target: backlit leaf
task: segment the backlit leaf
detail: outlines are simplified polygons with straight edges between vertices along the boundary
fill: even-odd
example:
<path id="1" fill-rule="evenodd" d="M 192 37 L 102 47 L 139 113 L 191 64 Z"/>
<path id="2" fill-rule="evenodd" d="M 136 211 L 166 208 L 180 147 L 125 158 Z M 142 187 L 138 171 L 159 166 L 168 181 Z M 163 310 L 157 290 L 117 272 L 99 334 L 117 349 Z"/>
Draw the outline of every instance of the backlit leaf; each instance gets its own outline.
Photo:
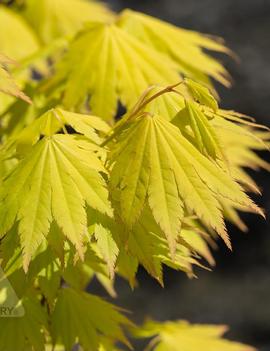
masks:
<path id="1" fill-rule="evenodd" d="M 90 106 L 94 114 L 96 114 L 106 119 L 110 119 L 115 115 L 118 101 L 119 99 L 124 106 L 130 107 L 134 104 L 144 90 L 153 84 L 171 84 L 175 83 L 179 80 L 175 64 L 163 55 L 156 52 L 120 28 L 115 24 L 108 25 L 102 24 L 91 24 L 75 38 L 63 60 L 58 66 L 56 75 L 52 79 L 47 85 L 47 90 L 51 87 L 59 84 L 63 86 L 64 94 L 64 104 L 67 109 L 80 107 L 88 95 L 91 94 Z M 102 100 L 106 96 L 106 103 Z"/>
<path id="2" fill-rule="evenodd" d="M 179 129 L 157 115 L 150 115 L 146 112 L 135 118 L 133 122 L 128 123 L 126 128 L 117 139 L 117 145 L 113 148 L 112 161 L 113 167 L 111 177 L 113 187 L 120 190 L 120 201 L 121 205 L 120 212 L 123 219 L 129 226 L 135 222 L 136 218 L 126 220 L 126 209 L 133 208 L 130 203 L 135 204 L 139 209 L 143 208 L 145 202 L 148 201 L 154 217 L 168 238 L 172 252 L 174 251 L 176 237 L 180 233 L 183 206 L 194 212 L 204 223 L 217 231 L 230 246 L 224 223 L 219 198 L 229 199 L 233 202 L 259 211 L 229 174 L 216 164 L 212 162 L 197 151 L 195 147 L 182 136 Z M 139 188 L 140 174 L 149 174 L 149 183 L 141 181 Z M 139 176 L 133 179 L 134 169 Z M 142 131 L 146 132 L 146 136 L 141 139 Z M 141 143 L 137 144 L 140 138 Z M 148 157 L 144 158 L 148 152 Z M 142 161 L 138 161 L 138 156 Z"/>
<path id="3" fill-rule="evenodd" d="M 16 13 L 5 6 L 0 4 L 0 52 L 5 54 L 15 60 L 19 61 L 26 58 L 34 53 L 39 49 L 40 45 L 38 40 L 34 32 L 23 18 Z"/>
<path id="4" fill-rule="evenodd" d="M 94 21 L 108 21 L 114 16 L 104 5 L 94 1 L 80 0 L 68 0 L 68 2 L 64 0 L 39 0 L 38 2 L 35 0 L 27 0 L 23 14 L 25 17 L 35 30 L 44 43 L 50 43 L 53 39 L 64 36 L 72 36 L 79 30 L 82 28 L 85 22 Z"/>
<path id="5" fill-rule="evenodd" d="M 230 85 L 228 74 L 223 65 L 203 51 L 206 49 L 229 54 L 229 50 L 219 41 L 202 34 L 176 27 L 170 24 L 145 14 L 129 10 L 125 10 L 121 15 L 120 20 L 120 26 L 128 32 L 156 50 L 163 53 L 175 61 L 178 67 L 179 72 L 186 76 L 190 77 L 211 86 L 211 84 L 208 77 L 212 77 L 226 86 Z"/>
<path id="6" fill-rule="evenodd" d="M 105 182 L 99 172 L 103 169 L 101 162 L 88 148 L 89 141 L 79 139 L 71 135 L 55 135 L 46 137 L 36 144 L 28 155 L 18 165 L 4 183 L 1 194 L 1 235 L 5 234 L 13 224 L 16 218 L 19 220 L 19 232 L 24 254 L 24 266 L 26 270 L 30 260 L 37 248 L 47 235 L 53 218 L 67 237 L 76 247 L 82 258 L 83 254 L 82 243 L 83 237 L 87 235 L 87 221 L 85 209 L 85 203 L 103 213 L 111 214 Z M 94 160 L 94 164 L 87 164 L 86 159 L 87 154 Z"/>
<path id="7" fill-rule="evenodd" d="M 190 351 L 195 351 L 199 350 L 206 351 L 254 351 L 255 349 L 247 345 L 232 341 L 227 340 L 222 337 L 228 328 L 226 326 L 204 325 L 196 324 L 192 325 L 184 321 L 159 323 L 149 321 L 143 326 L 141 330 L 135 330 L 135 335 L 143 338 L 155 336 L 149 346 L 149 350 L 158 351 L 168 351 L 166 350 L 175 351 L 181 350 Z"/>
<path id="8" fill-rule="evenodd" d="M 122 330 L 122 326 L 128 326 L 131 324 L 125 316 L 121 315 L 118 308 L 93 295 L 82 292 L 78 292 L 69 288 L 61 289 L 52 318 L 52 328 L 53 338 L 55 342 L 63 344 L 67 350 L 71 350 L 77 341 L 78 340 L 80 345 L 87 350 L 98 350 L 100 335 L 104 335 L 115 340 L 128 344 L 128 342 Z"/>

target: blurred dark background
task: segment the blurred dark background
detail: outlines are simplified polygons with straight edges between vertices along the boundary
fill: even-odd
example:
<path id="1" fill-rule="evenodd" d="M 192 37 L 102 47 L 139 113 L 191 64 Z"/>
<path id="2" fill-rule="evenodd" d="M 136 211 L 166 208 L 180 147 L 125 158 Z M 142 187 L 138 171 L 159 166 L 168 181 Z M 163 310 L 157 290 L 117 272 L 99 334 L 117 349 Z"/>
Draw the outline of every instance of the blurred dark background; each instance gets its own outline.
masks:
<path id="1" fill-rule="evenodd" d="M 270 232 L 269 228 L 270 206 L 270 175 L 265 172 L 252 174 L 264 190 L 263 197 L 255 200 L 267 211 L 267 221 L 251 215 L 245 215 L 244 218 L 250 229 L 249 233 L 243 234 L 234 227 L 229 226 L 234 250 L 232 254 L 220 242 L 220 249 L 215 254 L 217 265 L 213 272 L 197 270 L 198 279 L 188 280 L 184 274 L 165 270 L 165 289 L 163 289 L 142 270 L 138 274 L 138 286 L 133 293 L 128 285 L 120 279 L 117 283 L 118 304 L 134 312 L 132 318 L 137 322 L 142 322 L 146 316 L 150 316 L 158 320 L 186 319 L 192 322 L 229 324 L 231 330 L 227 337 L 254 345 L 261 351 L 270 351 Z M 127 0 L 112 0 L 108 2 L 116 11 L 128 7 L 160 18 L 183 27 L 223 37 L 228 45 L 240 58 L 242 62 L 238 63 L 224 56 L 224 63 L 234 78 L 234 84 L 230 91 L 218 86 L 222 101 L 221 105 L 226 108 L 234 109 L 255 117 L 257 121 L 270 126 L 270 0 Z M 269 154 L 264 157 L 270 161 Z"/>

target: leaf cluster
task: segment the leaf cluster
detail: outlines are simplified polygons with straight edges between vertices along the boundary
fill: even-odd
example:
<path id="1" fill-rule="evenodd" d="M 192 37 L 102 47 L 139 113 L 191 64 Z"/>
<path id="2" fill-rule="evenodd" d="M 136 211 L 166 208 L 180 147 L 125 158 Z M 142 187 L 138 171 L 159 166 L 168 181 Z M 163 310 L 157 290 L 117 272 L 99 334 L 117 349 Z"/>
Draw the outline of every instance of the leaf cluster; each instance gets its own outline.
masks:
<path id="1" fill-rule="evenodd" d="M 163 286 L 163 266 L 184 272 L 189 277 L 195 277 L 194 266 L 210 269 L 215 263 L 211 250 L 219 236 L 231 250 L 232 245 L 225 223 L 229 220 L 243 230 L 247 229 L 240 216 L 239 211 L 264 215 L 263 211 L 255 204 L 248 193 L 261 193 L 246 167 L 270 169 L 269 164 L 260 158 L 255 151 L 268 150 L 269 131 L 245 115 L 220 109 L 213 79 L 229 87 L 231 78 L 220 62 L 210 56 L 209 51 L 231 54 L 219 39 L 178 28 L 147 15 L 128 10 L 116 14 L 102 4 L 93 1 L 75 0 L 25 0 L 9 8 L 0 4 L 0 53 L 0 87 L 0 256 L 1 266 L 18 299 L 15 312 L 23 307 L 26 313 L 19 318 L 0 319 L 0 351 L 29 350 L 35 351 L 70 350 L 76 345 L 86 351 L 116 351 L 121 347 L 131 347 L 124 330 L 131 330 L 136 337 L 153 337 L 148 350 L 177 350 L 179 345 L 186 350 L 252 350 L 245 346 L 222 339 L 223 327 L 189 325 L 185 322 L 149 323 L 136 329 L 121 309 L 85 291 L 95 278 L 112 297 L 116 297 L 114 282 L 117 275 L 127 280 L 133 289 L 137 284 L 136 275 L 140 265 Z M 3 32 L 9 32 L 8 41 Z"/>

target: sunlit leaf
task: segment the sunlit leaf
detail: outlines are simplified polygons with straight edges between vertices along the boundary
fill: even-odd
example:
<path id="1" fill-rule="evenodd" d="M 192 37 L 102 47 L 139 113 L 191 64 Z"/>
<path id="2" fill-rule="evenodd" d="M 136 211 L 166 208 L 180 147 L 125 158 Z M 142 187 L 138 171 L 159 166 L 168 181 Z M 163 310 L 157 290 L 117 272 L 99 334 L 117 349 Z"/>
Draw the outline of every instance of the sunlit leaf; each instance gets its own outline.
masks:
<path id="1" fill-rule="evenodd" d="M 68 2 L 64 0 L 39 0 L 38 2 L 35 0 L 27 0 L 23 14 L 25 17 L 35 30 L 44 43 L 49 43 L 54 39 L 63 36 L 71 36 L 83 27 L 84 23 L 91 21 L 97 22 L 98 21 L 105 22 L 110 21 L 113 17 L 113 13 L 104 5 L 94 1 L 80 0 L 68 0 Z"/>
<path id="2" fill-rule="evenodd" d="M 135 335 L 143 338 L 154 337 L 149 346 L 149 350 L 158 351 L 177 351 L 180 349 L 187 351 L 195 351 L 199 349 L 203 351 L 254 351 L 255 349 L 247 345 L 232 341 L 227 340 L 223 338 L 223 334 L 229 329 L 225 326 L 190 324 L 184 321 L 159 323 L 149 321 L 141 329 L 135 330 Z"/>
<path id="3" fill-rule="evenodd" d="M 130 324 L 127 318 L 120 314 L 120 312 L 118 308 L 102 300 L 98 297 L 82 292 L 78 292 L 72 289 L 69 288 L 61 290 L 52 317 L 52 328 L 53 338 L 55 342 L 63 344 L 67 350 L 70 350 L 78 340 L 81 346 L 88 350 L 97 350 L 99 344 L 100 334 L 117 340 L 127 344 L 129 344 L 122 330 L 122 326 L 129 326 Z"/>
<path id="4" fill-rule="evenodd" d="M 39 49 L 40 45 L 38 40 L 34 32 L 24 19 L 16 13 L 5 6 L 0 5 L 0 52 L 4 53 L 15 60 L 21 60 L 33 54 Z"/>

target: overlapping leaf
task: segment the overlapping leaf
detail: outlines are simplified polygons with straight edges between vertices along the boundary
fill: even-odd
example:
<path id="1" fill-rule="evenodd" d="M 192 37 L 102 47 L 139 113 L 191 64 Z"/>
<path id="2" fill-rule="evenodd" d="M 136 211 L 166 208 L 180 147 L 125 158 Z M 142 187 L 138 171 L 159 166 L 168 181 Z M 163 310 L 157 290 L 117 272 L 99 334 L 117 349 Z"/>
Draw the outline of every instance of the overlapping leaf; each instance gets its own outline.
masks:
<path id="1" fill-rule="evenodd" d="M 4 150 L 14 151 L 14 146 L 21 155 L 24 151 L 24 149 L 28 149 L 38 141 L 43 136 L 51 136 L 62 130 L 66 131 L 66 126 L 74 129 L 78 133 L 83 135 L 93 142 L 92 149 L 97 151 L 97 147 L 93 144 L 100 144 L 102 140 L 98 133 L 108 133 L 109 129 L 108 125 L 98 117 L 74 113 L 63 110 L 59 108 L 54 108 L 44 113 L 40 118 L 34 120 L 30 125 L 11 136 L 3 146 Z M 101 149 L 98 150 L 102 153 Z"/>
<path id="2" fill-rule="evenodd" d="M 16 315 L 10 318 L 0 318 L 0 337 L 1 341 L 0 346 L 1 351 L 27 350 L 44 351 L 45 341 L 45 332 L 47 325 L 46 314 L 39 302 L 35 296 L 29 296 L 22 299 L 21 303 L 23 304 L 25 311 L 25 315 L 16 317 Z M 13 311 L 15 313 L 20 308 L 18 304 Z"/>
<path id="3" fill-rule="evenodd" d="M 230 85 L 228 74 L 223 65 L 203 51 L 210 50 L 225 53 L 229 53 L 229 51 L 221 42 L 207 36 L 195 32 L 182 29 L 147 15 L 137 12 L 129 10 L 125 10 L 120 16 L 119 25 L 129 33 L 156 50 L 167 55 L 177 63 L 179 72 L 186 76 L 193 78 L 200 82 L 210 84 L 209 77 L 214 78 L 226 86 Z"/>
<path id="4" fill-rule="evenodd" d="M 91 207 L 109 215 L 112 213 L 108 199 L 108 192 L 101 173 L 106 171 L 96 153 L 97 148 L 88 139 L 74 135 L 53 134 L 62 122 L 56 119 L 50 119 L 48 115 L 45 115 L 38 120 L 34 126 L 30 127 L 24 135 L 30 136 L 30 145 L 38 138 L 41 132 L 37 127 L 43 126 L 42 133 L 46 135 L 41 141 L 37 142 L 22 160 L 18 164 L 13 171 L 4 181 L 0 196 L 1 204 L 1 235 L 5 234 L 12 226 L 15 220 L 19 220 L 19 233 L 24 256 L 24 266 L 26 270 L 30 260 L 38 247 L 47 235 L 53 218 L 67 237 L 76 247 L 82 258 L 83 254 L 82 244 L 83 239 L 87 234 L 87 221 L 85 209 L 85 202 Z M 64 114 L 69 117 L 72 125 L 79 130 L 83 130 L 86 122 L 84 116 L 77 115 Z M 31 134 L 34 130 L 35 134 Z"/>
<path id="5" fill-rule="evenodd" d="M 216 230 L 230 246 L 225 227 L 219 199 L 228 199 L 233 202 L 259 212 L 259 210 L 245 194 L 241 188 L 225 170 L 205 157 L 185 138 L 181 135 L 180 130 L 159 116 L 143 113 L 126 124 L 126 128 L 117 139 L 116 145 L 112 155 L 112 166 L 111 183 L 114 189 L 120 190 L 120 213 L 125 223 L 130 227 L 134 225 L 146 203 L 148 201 L 154 217 L 166 235 L 172 251 L 174 251 L 176 238 L 180 232 L 183 215 L 183 208 L 186 208 L 194 213 L 208 226 Z"/>
<path id="6" fill-rule="evenodd" d="M 192 265 L 199 265 L 199 262 L 193 257 L 193 253 L 199 253 L 203 256 L 208 250 L 203 246 L 207 244 L 202 244 L 202 251 L 197 243 L 199 239 L 196 239 L 196 230 L 187 232 L 184 228 L 180 233 L 176 245 L 175 254 L 172 260 L 164 234 L 154 219 L 150 209 L 146 206 L 138 222 L 134 226 L 128 237 L 127 247 L 129 254 L 135 257 L 138 261 L 146 270 L 146 271 L 156 279 L 163 285 L 163 273 L 162 264 L 166 265 L 176 270 L 182 271 L 186 273 L 191 277 L 194 275 Z M 184 238 L 188 236 L 188 240 L 181 242 L 181 238 Z"/>
<path id="7" fill-rule="evenodd" d="M 113 13 L 107 9 L 105 5 L 94 1 L 80 0 L 68 0 L 70 1 L 60 0 L 56 1 L 52 0 L 39 0 L 38 2 L 35 0 L 27 0 L 23 14 L 34 29 L 43 42 L 48 44 L 53 40 L 59 37 L 66 36 L 72 36 L 83 27 L 84 23 L 89 21 L 100 22 L 98 21 L 105 22 L 110 21 L 113 17 Z"/>
<path id="8" fill-rule="evenodd" d="M 181 92 L 182 96 L 176 91 L 161 95 L 152 101 L 146 108 L 148 112 L 161 115 L 170 121 L 180 129 L 183 135 L 202 153 L 218 162 L 222 160 L 222 164 L 228 171 L 232 177 L 241 183 L 246 190 L 258 193 L 261 193 L 255 182 L 245 170 L 246 167 L 256 169 L 260 168 L 269 169 L 269 164 L 260 158 L 255 152 L 257 150 L 268 150 L 269 133 L 266 127 L 258 125 L 250 118 L 239 113 L 217 109 L 217 104 L 214 98 L 205 87 L 190 80 L 185 79 L 184 83 L 188 88 L 192 98 L 184 93 L 183 89 Z M 222 199 L 221 202 L 225 217 L 244 230 L 247 229 L 236 211 L 252 211 L 244 206 L 236 204 L 227 199 Z M 178 109 L 178 113 L 172 113 Z M 156 88 L 153 92 L 157 92 Z"/>
<path id="9" fill-rule="evenodd" d="M 185 78 L 185 83 L 190 91 L 192 96 L 194 97 L 196 101 L 202 104 L 207 106 L 216 112 L 218 109 L 218 103 L 208 89 L 202 85 L 190 79 Z"/>
<path id="10" fill-rule="evenodd" d="M 54 342 L 64 345 L 67 350 L 71 350 L 75 343 L 79 341 L 79 343 L 84 349 L 94 351 L 98 350 L 101 337 L 105 335 L 106 337 L 129 345 L 121 327 L 131 325 L 127 318 L 121 314 L 118 308 L 108 303 L 93 295 L 87 294 L 83 292 L 78 292 L 72 289 L 68 288 L 60 291 L 52 318 L 52 331 Z"/>
<path id="11" fill-rule="evenodd" d="M 248 187 L 252 191 L 258 191 L 254 182 L 250 176 L 246 173 L 244 168 L 247 167 L 257 170 L 259 168 L 269 170 L 269 164 L 258 156 L 255 151 L 262 151 L 268 149 L 269 131 L 265 130 L 259 130 L 260 126 L 252 125 L 244 125 L 240 123 L 233 123 L 222 116 L 222 110 L 220 114 L 212 122 L 214 127 L 217 132 L 219 138 L 230 156 L 229 161 L 232 166 L 232 171 L 237 179 Z"/>
<path id="12" fill-rule="evenodd" d="M 194 276 L 193 271 L 193 266 L 196 265 L 202 266 L 199 260 L 203 256 L 212 266 L 214 262 L 207 244 L 208 235 L 204 233 L 196 221 L 192 220 L 188 217 L 184 218 L 183 225 L 177 240 L 174 258 L 172 259 L 165 234 L 155 220 L 148 205 L 143 210 L 140 217 L 133 227 L 126 229 L 120 218 L 111 219 L 106 216 L 93 214 L 97 211 L 90 211 L 89 216 L 93 222 L 90 232 L 93 232 L 97 240 L 97 247 L 102 257 L 107 263 L 109 270 L 110 276 L 113 277 L 115 271 L 126 278 L 130 283 L 133 288 L 137 271 L 138 264 L 142 265 L 150 275 L 154 277 L 163 286 L 163 271 L 162 266 L 166 265 L 174 269 L 187 273 L 190 277 Z"/>
<path id="13" fill-rule="evenodd" d="M 191 140 L 201 153 L 214 159 L 224 159 L 224 152 L 220 141 L 218 137 L 215 129 L 202 111 L 199 105 L 192 101 L 185 101 L 186 107 L 180 111 L 175 117 L 172 122 L 173 124 L 178 125 L 187 138 Z"/>
<path id="14" fill-rule="evenodd" d="M 62 64 L 60 62 L 56 75 L 48 85 L 48 89 L 53 85 L 63 84 L 64 98 L 64 103 L 67 108 L 79 107 L 85 100 L 88 94 L 91 94 L 90 106 L 94 113 L 106 119 L 111 119 L 115 114 L 119 98 L 123 105 L 130 107 L 134 104 L 144 90 L 148 88 L 150 84 L 171 84 L 177 82 L 178 76 L 175 64 L 163 55 L 156 52 L 120 28 L 115 24 L 110 25 L 104 24 L 93 24 L 88 26 L 71 44 L 69 50 Z M 104 104 L 104 96 L 107 100 Z"/>
<path id="15" fill-rule="evenodd" d="M 63 61 L 57 67 L 56 74 L 47 85 L 47 89 L 55 88 L 47 99 L 46 83 L 41 105 L 29 109 L 18 124 L 14 123 L 22 113 L 21 107 L 12 105 L 1 122 L 2 133 L 0 208 L 1 263 L 12 284 L 19 287 L 21 297 L 26 291 L 38 289 L 40 300 L 48 305 L 48 312 L 52 313 L 51 338 L 42 306 L 36 297 L 23 297 L 27 313 L 22 319 L 5 319 L 0 332 L 0 351 L 27 350 L 57 350 L 70 349 L 78 342 L 83 349 L 98 351 L 114 350 L 119 341 L 128 344 L 121 327 L 131 325 L 117 308 L 92 295 L 80 293 L 95 275 L 108 292 L 114 297 L 113 279 L 115 271 L 135 285 L 136 274 L 139 263 L 162 284 L 162 266 L 166 265 L 192 276 L 192 265 L 198 264 L 198 255 L 214 264 L 207 242 L 211 240 L 204 227 L 216 238 L 215 231 L 230 245 L 224 222 L 224 216 L 245 230 L 236 210 L 261 212 L 242 189 L 260 192 L 255 183 L 244 170 L 245 166 L 269 168 L 252 150 L 264 150 L 269 139 L 269 133 L 254 132 L 254 124 L 236 113 L 219 110 L 217 102 L 207 88 L 188 78 L 183 79 L 180 86 L 173 85 L 160 92 L 158 87 L 148 88 L 153 84 L 165 85 L 177 83 L 180 75 L 191 77 L 211 87 L 210 77 L 229 86 L 229 77 L 225 69 L 203 50 L 229 53 L 221 43 L 194 32 L 182 30 L 148 16 L 127 10 L 117 18 L 101 4 L 82 0 L 26 0 L 23 14 L 45 46 L 40 54 L 37 50 L 41 44 L 24 19 L 5 7 L 0 6 L 0 50 L 19 60 L 35 54 L 24 61 L 23 69 L 49 56 L 59 44 L 73 38 Z M 192 326 L 184 322 L 163 324 L 149 323 L 136 334 L 149 337 L 156 335 L 149 347 L 157 351 L 169 349 L 243 351 L 251 348 L 221 339 L 224 327 Z M 110 127 L 97 117 L 77 114 L 76 111 L 90 109 L 104 119 L 110 120 L 115 116 L 119 102 L 130 109 L 145 89 L 148 89 L 136 105 L 110 133 Z M 27 100 L 6 71 L 6 66 L 10 61 L 0 55 L 0 91 Z M 50 110 L 37 120 L 34 111 L 59 102 L 63 98 L 62 103 L 74 112 L 69 112 L 59 108 Z M 114 207 L 115 217 L 111 218 L 112 210 L 106 183 L 108 178 L 111 186 L 110 199 Z M 107 169 L 107 149 L 103 145 L 108 145 L 111 153 Z M 62 282 L 70 287 L 58 291 Z"/>

